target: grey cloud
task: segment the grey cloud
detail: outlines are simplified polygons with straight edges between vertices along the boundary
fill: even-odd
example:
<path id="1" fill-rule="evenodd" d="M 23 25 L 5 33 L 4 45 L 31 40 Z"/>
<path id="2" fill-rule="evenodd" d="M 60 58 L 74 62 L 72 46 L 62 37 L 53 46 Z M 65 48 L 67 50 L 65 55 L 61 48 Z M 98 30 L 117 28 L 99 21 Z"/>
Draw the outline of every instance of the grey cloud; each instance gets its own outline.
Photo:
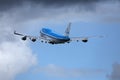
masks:
<path id="1" fill-rule="evenodd" d="M 107 76 L 109 80 L 120 80 L 120 64 L 118 63 L 114 63 L 112 67 L 112 73 L 111 74 Z"/>
<path id="2" fill-rule="evenodd" d="M 103 2 L 95 4 L 98 6 L 91 6 L 84 8 L 77 6 L 79 5 L 74 6 L 70 6 L 55 8 L 44 7 L 41 5 L 36 5 L 32 6 L 31 4 L 23 5 L 20 7 L 15 7 L 10 10 L 6 11 L 7 12 L 2 12 L 0 15 L 0 23 L 1 21 L 0 27 L 4 29 L 1 29 L 0 32 L 1 30 L 1 34 L 5 35 L 7 34 L 6 31 L 8 31 L 9 28 L 11 30 L 8 32 L 12 32 L 12 30 L 24 30 L 30 26 L 28 25 L 34 25 L 39 23 L 39 24 L 43 22 L 47 22 L 47 23 L 51 21 L 51 22 L 55 23 L 63 21 L 73 21 L 71 22 L 78 21 L 82 21 L 87 22 L 92 21 L 105 22 L 110 23 L 115 22 L 119 23 L 120 19 L 118 18 L 120 18 L 119 13 L 120 15 L 120 9 L 119 11 L 120 4 L 116 2 L 115 3 L 109 2 Z M 10 0 L 13 1 L 15 0 Z M 14 4 L 16 3 L 11 3 Z M 26 1 L 28 0 L 24 0 Z M 46 1 L 48 0 L 44 0 Z M 40 3 L 39 1 L 38 3 Z"/>
<path id="3" fill-rule="evenodd" d="M 41 3 L 47 6 L 48 5 L 59 5 L 60 6 L 65 5 L 69 5 L 82 4 L 90 4 L 91 3 L 101 1 L 99 0 L 29 0 L 36 3 Z"/>
<path id="4" fill-rule="evenodd" d="M 34 6 L 35 5 L 44 5 L 42 6 L 47 7 L 53 6 L 55 8 L 57 7 L 55 6 L 60 7 L 67 6 L 71 5 L 69 6 L 74 5 L 81 5 L 85 7 L 88 6 L 88 8 L 91 6 L 95 5 L 93 4 L 95 3 L 103 1 L 109 1 L 107 0 L 0 0 L 0 10 L 3 11 L 9 10 L 9 9 L 22 6 L 25 5 L 30 4 Z"/>
<path id="5" fill-rule="evenodd" d="M 0 14 L 0 23 L 1 21 L 0 27 L 4 28 L 0 30 L 3 35 L 4 35 L 8 34 L 4 32 L 6 32 L 6 30 L 11 29 L 11 31 L 10 32 L 15 29 L 18 30 L 24 30 L 29 27 L 29 24 L 33 25 L 42 22 L 47 22 L 53 21 L 55 23 L 63 21 L 73 21 L 74 23 L 74 20 L 79 21 L 83 21 L 87 22 L 92 21 L 96 21 L 101 22 L 101 21 L 110 23 L 113 22 L 118 22 L 120 21 L 119 17 L 120 19 L 119 13 L 120 15 L 120 9 L 119 11 L 120 4 L 116 1 L 120 1 L 120 0 L 115 0 L 114 3 L 110 2 L 103 2 L 100 0 L 70 0 L 68 3 L 68 0 L 63 0 L 66 1 L 60 0 L 57 2 L 58 0 L 24 0 L 0 0 L 0 4 L 4 5 L 4 6 L 8 7 L 8 11 L 2 12 Z M 53 4 L 62 4 L 62 1 L 66 6 L 66 7 L 60 7 L 54 8 L 48 7 L 44 7 L 46 5 L 47 6 L 51 6 L 46 4 Z M 83 3 L 87 3 L 88 6 L 90 3 L 90 6 L 88 7 L 87 8 L 85 4 L 84 7 L 82 5 L 78 6 L 79 5 L 74 5 L 74 4 L 81 3 L 79 2 Z M 75 6 L 67 6 L 68 5 L 71 4 L 71 3 Z M 40 5 L 39 5 L 40 3 L 44 4 L 44 6 Z M 0 7 L 1 8 L 3 9 L 5 7 Z M 34 4 L 38 4 L 38 5 L 32 5 Z M 12 6 L 17 6 L 13 8 Z M 109 1 L 108 0 L 105 0 L 105 1 Z M 112 1 L 113 0 L 109 0 L 110 1 Z M 93 3 L 97 3 L 98 4 L 96 4 Z M 16 5 L 17 4 L 19 5 Z M 23 6 L 20 6 L 21 5 Z M 12 7 L 9 7 L 10 6 Z M 23 28 L 25 29 L 22 29 Z"/>

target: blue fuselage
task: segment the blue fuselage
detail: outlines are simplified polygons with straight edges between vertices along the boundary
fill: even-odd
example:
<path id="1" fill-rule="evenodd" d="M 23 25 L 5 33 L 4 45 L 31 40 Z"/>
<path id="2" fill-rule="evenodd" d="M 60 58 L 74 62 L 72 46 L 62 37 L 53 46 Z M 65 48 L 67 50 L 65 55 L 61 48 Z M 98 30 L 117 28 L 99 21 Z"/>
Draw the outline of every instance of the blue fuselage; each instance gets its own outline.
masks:
<path id="1" fill-rule="evenodd" d="M 70 38 L 67 36 L 60 35 L 55 33 L 51 30 L 46 28 L 42 28 L 41 32 L 40 30 L 41 36 L 42 38 L 46 40 L 50 43 L 52 44 L 56 44 L 68 42 L 70 41 Z"/>

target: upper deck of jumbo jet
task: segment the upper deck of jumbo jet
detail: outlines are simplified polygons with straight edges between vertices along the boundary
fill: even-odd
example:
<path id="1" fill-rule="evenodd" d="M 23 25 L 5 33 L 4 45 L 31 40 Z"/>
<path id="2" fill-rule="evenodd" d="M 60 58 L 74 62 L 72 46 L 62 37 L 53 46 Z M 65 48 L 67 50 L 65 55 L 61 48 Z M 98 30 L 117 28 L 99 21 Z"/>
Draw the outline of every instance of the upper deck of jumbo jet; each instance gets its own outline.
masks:
<path id="1" fill-rule="evenodd" d="M 40 32 L 50 37 L 52 37 L 58 39 L 69 39 L 69 37 L 67 36 L 61 35 L 54 32 L 50 29 L 46 28 L 42 28 Z"/>

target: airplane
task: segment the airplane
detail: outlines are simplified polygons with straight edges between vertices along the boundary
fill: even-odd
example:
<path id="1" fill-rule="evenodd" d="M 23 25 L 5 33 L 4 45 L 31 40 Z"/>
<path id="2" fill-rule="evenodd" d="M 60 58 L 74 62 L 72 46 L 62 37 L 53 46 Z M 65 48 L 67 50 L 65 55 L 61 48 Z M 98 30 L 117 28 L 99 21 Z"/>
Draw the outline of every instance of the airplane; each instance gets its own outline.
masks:
<path id="1" fill-rule="evenodd" d="M 71 27 L 71 23 L 69 23 L 67 29 L 66 27 L 65 34 L 64 35 L 58 34 L 54 32 L 50 29 L 46 28 L 42 28 L 40 31 L 40 36 L 39 37 L 26 35 L 19 33 L 18 34 L 15 30 L 14 33 L 16 35 L 22 36 L 21 40 L 22 39 L 24 41 L 28 39 L 28 38 L 33 42 L 34 42 L 38 39 L 40 39 L 42 43 L 45 42 L 45 43 L 54 44 L 59 44 L 70 43 L 72 41 L 77 41 L 77 42 L 81 41 L 85 43 L 88 42 L 88 38 L 95 37 L 101 37 L 103 36 L 98 36 L 84 37 L 69 37 Z"/>

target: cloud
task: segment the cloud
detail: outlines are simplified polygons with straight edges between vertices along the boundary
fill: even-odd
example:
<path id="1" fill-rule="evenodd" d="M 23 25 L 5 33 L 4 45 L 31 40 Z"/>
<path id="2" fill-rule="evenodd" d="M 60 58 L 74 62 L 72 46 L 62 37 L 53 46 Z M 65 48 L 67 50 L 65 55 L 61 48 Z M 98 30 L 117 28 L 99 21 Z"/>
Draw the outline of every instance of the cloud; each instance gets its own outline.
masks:
<path id="1" fill-rule="evenodd" d="M 60 77 L 73 78 L 80 77 L 84 77 L 95 76 L 101 74 L 105 73 L 104 72 L 104 70 L 100 69 L 84 69 L 76 68 L 70 69 L 58 66 L 57 66 L 53 64 L 50 64 L 44 67 L 39 67 L 41 68 L 34 70 L 39 73 L 43 73 L 47 76 Z"/>
<path id="2" fill-rule="evenodd" d="M 93 5 L 92 3 L 98 2 L 102 0 L 63 0 L 65 1 L 59 0 L 9 0 L 11 1 L 7 0 L 0 0 L 0 9 L 1 11 L 8 10 L 12 8 L 21 6 L 25 4 L 33 4 L 37 5 L 35 4 L 39 5 L 37 4 L 42 5 L 46 7 L 55 6 L 63 7 L 61 6 L 77 5 L 75 4 L 79 5 L 82 4 L 80 5 L 85 4 L 86 4 L 86 6 L 90 4 Z"/>
<path id="3" fill-rule="evenodd" d="M 50 22 L 54 23 L 61 22 L 76 22 L 74 21 L 81 22 L 79 21 L 86 22 L 96 22 L 113 23 L 111 22 L 116 23 L 114 22 L 119 23 L 120 21 L 120 15 L 119 17 L 120 11 L 119 9 L 120 5 L 120 1 L 118 0 L 113 1 L 111 0 L 107 0 L 103 1 L 99 0 L 69 0 L 71 1 L 65 0 L 64 2 L 60 0 L 61 1 L 56 1 L 52 0 L 51 2 L 47 0 L 21 0 L 20 2 L 21 4 L 17 6 L 12 7 L 12 8 L 8 6 L 12 6 L 16 4 L 17 4 L 17 1 L 15 0 L 11 0 L 12 2 L 10 3 L 6 0 L 6 2 L 0 2 L 4 5 L 6 5 L 8 3 L 9 5 L 5 6 L 9 8 L 11 8 L 2 12 L 1 10 L 0 15 L 1 19 L 4 19 L 4 21 L 9 23 L 13 26 L 19 26 L 17 29 L 21 29 L 19 27 L 26 26 L 26 27 L 30 25 L 29 24 L 33 25 L 34 24 L 46 23 Z M 63 2 L 65 5 L 66 6 L 61 6 L 59 7 L 53 5 L 62 5 Z M 0 8 L 4 8 L 4 7 L 0 7 Z M 47 5 L 50 4 L 52 5 Z M 19 0 L 18 1 L 19 4 Z"/>
<path id="4" fill-rule="evenodd" d="M 32 66 L 36 64 L 36 56 L 34 55 L 33 54 L 31 50 L 23 43 L 19 42 L 4 42 L 0 44 L 0 80 L 13 80 L 16 76 L 17 75 L 26 71 Z"/>
<path id="5" fill-rule="evenodd" d="M 10 15 L 9 16 L 6 12 L 1 19 L 0 17 L 0 23 L 1 21 L 0 28 L 1 28 L 0 31 L 0 80 L 14 80 L 16 76 L 29 70 L 31 67 L 36 65 L 37 63 L 37 57 L 33 52 L 29 46 L 30 45 L 26 42 L 21 42 L 18 37 L 17 39 L 13 34 L 14 29 L 18 29 L 22 31 L 26 28 L 22 27 L 20 27 L 20 26 L 25 23 L 22 23 L 18 21 L 17 22 L 17 23 L 14 22 L 15 18 L 14 20 Z M 16 26 L 17 25 L 19 26 Z"/>
<path id="6" fill-rule="evenodd" d="M 112 73 L 111 74 L 107 76 L 109 80 L 120 80 L 120 64 L 118 63 L 114 63 L 112 67 Z"/>
<path id="7" fill-rule="evenodd" d="M 97 15 L 99 19 L 98 21 L 101 21 L 107 23 L 119 23 L 120 22 L 120 18 L 119 13 L 120 15 L 120 10 L 119 9 L 120 5 L 119 1 L 114 1 L 116 2 L 112 1 L 114 2 L 110 1 L 112 2 L 107 2 L 98 4 L 97 8 L 96 9 L 95 15 Z M 101 18 L 100 19 L 100 17 L 101 17 Z"/>

